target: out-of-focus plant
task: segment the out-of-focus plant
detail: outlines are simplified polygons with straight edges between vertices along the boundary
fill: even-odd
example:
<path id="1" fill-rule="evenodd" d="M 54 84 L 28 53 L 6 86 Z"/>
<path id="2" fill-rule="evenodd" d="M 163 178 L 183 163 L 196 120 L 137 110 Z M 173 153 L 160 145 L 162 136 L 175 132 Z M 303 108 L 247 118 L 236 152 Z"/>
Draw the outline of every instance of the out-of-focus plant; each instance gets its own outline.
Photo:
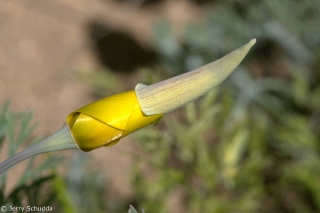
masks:
<path id="1" fill-rule="evenodd" d="M 308 1 L 293 1 L 289 0 L 279 1 L 275 0 L 253 1 L 229 1 L 217 0 L 213 6 L 207 5 L 205 19 L 202 25 L 189 23 L 186 27 L 179 39 L 173 33 L 168 22 L 162 21 L 155 25 L 155 48 L 160 56 L 160 62 L 167 67 L 167 71 L 175 74 L 185 72 L 206 63 L 211 62 L 213 57 L 217 58 L 225 54 L 228 50 L 240 45 L 243 40 L 247 40 L 253 37 L 257 38 L 259 42 L 256 47 L 256 51 L 250 55 L 262 56 L 263 59 L 274 58 L 273 51 L 275 48 L 286 53 L 286 59 L 290 59 L 296 63 L 306 66 L 315 62 L 315 54 L 319 54 L 320 38 L 319 39 L 320 29 L 317 25 L 320 21 L 320 2 L 312 0 Z M 277 70 L 272 72 L 275 73 L 280 72 Z"/>
<path id="2" fill-rule="evenodd" d="M 39 164 L 34 164 L 34 158 L 31 158 L 26 166 L 17 182 L 11 190 L 7 192 L 6 188 L 9 181 L 7 177 L 8 171 L 1 175 L 0 180 L 0 206 L 23 206 L 27 204 L 31 206 L 51 206 L 55 203 L 54 200 L 56 196 L 53 190 L 48 190 L 51 186 L 51 182 L 54 178 L 54 172 L 59 162 L 59 158 L 49 155 Z M 2 153 L 7 153 L 7 156 L 11 156 L 21 148 L 22 144 L 29 140 L 31 135 L 36 127 L 36 125 L 31 123 L 32 116 L 32 112 L 19 113 L 15 113 L 10 110 L 9 103 L 9 102 L 0 107 L 0 145 Z M 4 152 L 3 147 L 5 142 L 8 142 L 8 150 Z M 38 142 L 40 138 L 37 138 L 31 141 L 32 144 Z"/>
<path id="3" fill-rule="evenodd" d="M 315 212 L 320 211 L 319 188 L 318 178 L 320 174 L 320 145 L 319 116 L 320 102 L 312 106 L 313 114 L 307 116 L 284 108 L 280 109 L 274 114 L 267 108 L 262 107 L 253 99 L 244 108 L 237 106 L 237 100 L 233 98 L 236 94 L 227 87 L 212 92 L 204 98 L 197 104 L 188 105 L 181 120 L 171 116 L 164 120 L 165 125 L 160 129 L 149 128 L 138 132 L 137 139 L 146 152 L 147 160 L 141 161 L 139 157 L 134 171 L 133 184 L 138 204 L 145 208 L 147 212 L 176 212 L 174 206 L 170 206 L 170 200 L 175 199 L 185 212 Z M 271 92 L 267 90 L 259 94 L 260 99 L 268 100 Z M 314 92 L 304 93 L 303 96 L 315 97 L 319 92 L 320 84 Z M 295 80 L 289 87 L 293 91 L 302 89 Z M 302 94 L 291 93 L 289 97 L 293 100 Z M 144 171 L 138 164 L 143 164 Z M 281 101 L 281 105 L 287 104 Z"/>
<path id="4" fill-rule="evenodd" d="M 148 212 L 300 212 L 320 212 L 319 190 L 320 164 L 320 80 L 319 65 L 320 57 L 319 50 L 320 42 L 318 25 L 320 17 L 320 2 L 316 1 L 217 1 L 202 26 L 193 24 L 188 25 L 185 32 L 177 39 L 166 22 L 159 23 L 156 27 L 156 49 L 166 70 L 175 73 L 184 72 L 218 57 L 241 41 L 253 36 L 257 38 L 259 42 L 244 65 L 240 66 L 227 82 L 195 104 L 191 104 L 175 116 L 169 116 L 160 123 L 160 129 L 151 128 L 139 131 L 135 136 L 145 151 L 143 155 L 147 160 L 137 156 L 132 179 L 138 207 L 143 207 Z"/>
<path id="5" fill-rule="evenodd" d="M 123 86 L 122 82 L 117 75 L 109 70 L 101 70 L 97 71 L 97 70 L 93 71 L 87 70 L 77 70 L 73 72 L 71 77 L 73 77 L 84 83 L 89 85 L 93 94 L 94 95 L 98 96 L 103 97 L 117 93 L 123 91 Z"/>
<path id="6" fill-rule="evenodd" d="M 108 181 L 104 173 L 94 168 L 88 164 L 88 157 L 83 153 L 77 153 L 68 163 L 68 168 L 70 168 L 67 173 L 63 176 L 59 176 L 54 183 L 55 189 L 57 193 L 58 197 L 57 199 L 63 212 L 80 212 L 78 213 L 87 212 L 124 212 L 126 207 L 125 200 L 124 202 L 118 201 L 109 193 L 108 188 Z"/>
<path id="7" fill-rule="evenodd" d="M 131 205 L 130 206 L 130 207 L 128 211 L 128 213 L 138 213 L 136 209 Z M 142 209 L 142 213 L 145 213 L 144 209 L 143 211 Z"/>

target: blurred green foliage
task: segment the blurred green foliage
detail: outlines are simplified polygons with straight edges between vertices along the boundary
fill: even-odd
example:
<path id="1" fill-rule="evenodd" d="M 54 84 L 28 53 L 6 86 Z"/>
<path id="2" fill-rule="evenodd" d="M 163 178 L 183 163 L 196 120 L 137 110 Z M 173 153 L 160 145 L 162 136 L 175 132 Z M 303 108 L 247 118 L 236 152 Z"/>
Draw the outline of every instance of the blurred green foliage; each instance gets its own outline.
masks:
<path id="1" fill-rule="evenodd" d="M 77 152 L 70 160 L 68 163 L 68 171 L 65 175 L 61 175 L 55 185 L 58 192 L 59 198 L 61 205 L 62 212 L 68 212 L 72 213 L 74 212 L 81 213 L 94 212 L 98 213 L 111 212 L 125 212 L 127 207 L 126 199 L 125 201 L 116 200 L 117 195 L 113 194 L 110 198 L 109 185 L 108 180 L 105 174 L 98 169 L 93 168 L 93 166 L 88 164 L 90 161 L 87 153 Z"/>
<path id="2" fill-rule="evenodd" d="M 129 207 L 128 213 L 138 213 L 136 209 L 131 205 L 130 204 L 130 209 Z M 143 209 L 142 212 L 143 213 L 145 213 Z"/>
<path id="3" fill-rule="evenodd" d="M 222 56 L 253 38 L 257 37 L 257 43 L 239 67 L 222 86 L 212 92 L 199 101 L 191 104 L 174 115 L 167 115 L 160 123 L 158 128 L 150 127 L 135 134 L 145 154 L 144 158 L 135 158 L 136 162 L 132 179 L 138 206 L 145 208 L 146 212 L 260 212 L 320 212 L 320 181 L 320 74 L 319 70 L 320 52 L 320 28 L 316 26 L 320 21 L 320 1 L 269 1 L 216 1 L 203 25 L 189 24 L 178 40 L 171 29 L 169 23 L 162 21 L 155 28 L 156 48 L 165 70 L 176 74 L 191 70 Z"/>
<path id="4" fill-rule="evenodd" d="M 259 56 L 268 57 L 268 53 L 276 47 L 279 51 L 283 51 L 285 57 L 295 64 L 304 65 L 312 65 L 315 61 L 319 54 L 320 39 L 318 35 L 320 34 L 320 28 L 316 26 L 320 23 L 320 4 L 318 0 L 299 1 L 285 0 L 281 1 L 273 0 L 254 1 L 250 0 L 244 1 L 230 1 L 216 0 L 215 4 L 206 6 L 208 12 L 204 16 L 204 25 L 189 23 L 178 40 L 171 30 L 168 22 L 162 21 L 155 25 L 155 47 L 160 56 L 160 62 L 167 66 L 167 70 L 175 74 L 185 72 L 196 68 L 210 62 L 214 59 L 222 56 L 253 38 L 257 38 L 256 50 L 251 52 L 251 56 Z"/>
<path id="5" fill-rule="evenodd" d="M 52 206 L 56 195 L 54 191 L 46 189 L 50 189 L 50 184 L 54 178 L 54 171 L 60 160 L 57 157 L 49 156 L 39 164 L 34 164 L 34 158 L 29 159 L 26 167 L 12 189 L 8 192 L 6 189 L 9 181 L 7 177 L 8 171 L 4 172 L 0 177 L 0 206 L 23 206 L 27 204 L 31 206 Z M 18 113 L 11 112 L 8 101 L 4 106 L 0 106 L 0 146 L 2 153 L 7 153 L 7 156 L 11 156 L 16 153 L 27 140 L 30 140 L 30 137 L 37 125 L 31 123 L 32 116 L 32 112 Z M 8 142 L 8 148 L 6 152 L 2 151 L 6 139 Z M 39 137 L 31 141 L 31 144 L 39 142 Z"/>
<path id="6" fill-rule="evenodd" d="M 123 82 L 119 79 L 117 75 L 109 70 L 90 71 L 84 70 L 76 70 L 74 71 L 73 71 L 71 76 L 84 83 L 89 85 L 91 90 L 92 95 L 100 97 L 104 97 L 118 93 L 122 91 L 124 86 L 123 87 Z"/>

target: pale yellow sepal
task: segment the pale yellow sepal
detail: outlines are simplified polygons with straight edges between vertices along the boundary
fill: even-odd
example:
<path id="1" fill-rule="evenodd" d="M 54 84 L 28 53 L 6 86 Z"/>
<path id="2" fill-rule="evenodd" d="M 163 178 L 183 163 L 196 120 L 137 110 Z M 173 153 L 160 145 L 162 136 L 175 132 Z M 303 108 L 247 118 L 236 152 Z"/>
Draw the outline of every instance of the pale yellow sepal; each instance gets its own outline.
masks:
<path id="1" fill-rule="evenodd" d="M 195 70 L 166 80 L 149 86 L 138 84 L 135 89 L 141 109 L 145 115 L 166 114 L 172 112 L 172 111 L 185 105 L 198 98 L 211 90 L 218 85 L 229 76 L 232 72 L 239 64 L 247 54 L 251 47 L 255 44 L 256 40 L 252 39 L 249 43 L 237 49 L 223 57 L 213 62 L 203 66 Z"/>

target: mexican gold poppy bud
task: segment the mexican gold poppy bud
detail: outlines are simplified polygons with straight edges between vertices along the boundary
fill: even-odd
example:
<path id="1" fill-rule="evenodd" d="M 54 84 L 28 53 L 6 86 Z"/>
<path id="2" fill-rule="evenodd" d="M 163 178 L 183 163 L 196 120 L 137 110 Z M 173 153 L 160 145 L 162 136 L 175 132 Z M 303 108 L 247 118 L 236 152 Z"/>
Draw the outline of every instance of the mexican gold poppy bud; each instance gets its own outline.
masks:
<path id="1" fill-rule="evenodd" d="M 157 122 L 162 116 L 171 112 L 179 108 L 200 97 L 214 88 L 227 78 L 243 59 L 257 40 L 253 39 L 250 42 L 219 59 L 195 70 L 149 86 L 141 84 L 138 84 L 134 90 L 111 96 L 92 103 L 77 110 L 68 115 L 66 123 L 62 128 L 55 133 L 39 143 L 11 157 L 0 164 L 0 173 L 11 167 L 17 163 L 25 159 L 41 153 L 69 149 L 79 149 L 83 151 L 89 151 L 104 146 L 108 146 L 116 144 L 120 139 L 137 130 L 149 124 Z"/>

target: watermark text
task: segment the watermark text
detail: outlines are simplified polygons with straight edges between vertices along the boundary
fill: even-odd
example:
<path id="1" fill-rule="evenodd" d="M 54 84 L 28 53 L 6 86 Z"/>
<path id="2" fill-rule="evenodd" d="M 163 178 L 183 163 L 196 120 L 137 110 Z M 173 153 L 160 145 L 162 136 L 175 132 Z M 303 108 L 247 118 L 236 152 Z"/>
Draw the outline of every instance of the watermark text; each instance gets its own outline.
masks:
<path id="1" fill-rule="evenodd" d="M 47 206 L 38 207 L 36 206 L 16 207 L 18 206 L 1 206 L 0 209 L 1 212 L 49 212 L 53 211 L 53 207 Z"/>

